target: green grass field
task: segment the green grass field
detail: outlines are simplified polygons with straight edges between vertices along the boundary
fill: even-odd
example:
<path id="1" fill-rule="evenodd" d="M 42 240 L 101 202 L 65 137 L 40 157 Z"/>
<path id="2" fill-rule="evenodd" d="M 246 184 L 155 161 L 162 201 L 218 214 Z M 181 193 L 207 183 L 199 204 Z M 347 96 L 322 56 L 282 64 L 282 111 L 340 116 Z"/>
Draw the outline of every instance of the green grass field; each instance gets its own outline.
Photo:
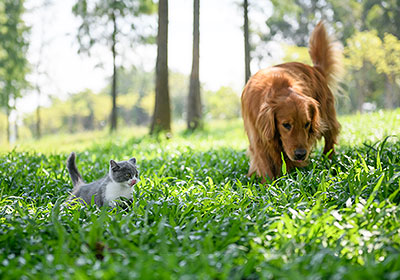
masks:
<path id="1" fill-rule="evenodd" d="M 247 140 L 240 120 L 229 122 L 218 122 L 208 125 L 204 131 L 189 135 L 178 129 L 170 140 L 146 137 L 146 130 L 126 129 L 110 137 L 104 132 L 47 137 L 41 141 L 20 143 L 14 148 L 1 147 L 0 156 L 0 279 L 371 279 L 400 279 L 400 110 L 389 112 L 341 117 L 342 131 L 338 153 L 332 161 L 321 156 L 321 143 L 316 149 L 307 168 L 296 170 L 266 185 L 257 178 L 247 178 L 248 160 L 246 156 Z M 66 158 L 72 150 L 77 151 L 77 165 L 86 181 L 97 179 L 107 172 L 109 159 L 125 160 L 133 156 L 137 158 L 141 174 L 141 182 L 135 186 L 132 206 L 128 209 L 64 208 L 62 204 L 72 187 L 65 165 Z"/>

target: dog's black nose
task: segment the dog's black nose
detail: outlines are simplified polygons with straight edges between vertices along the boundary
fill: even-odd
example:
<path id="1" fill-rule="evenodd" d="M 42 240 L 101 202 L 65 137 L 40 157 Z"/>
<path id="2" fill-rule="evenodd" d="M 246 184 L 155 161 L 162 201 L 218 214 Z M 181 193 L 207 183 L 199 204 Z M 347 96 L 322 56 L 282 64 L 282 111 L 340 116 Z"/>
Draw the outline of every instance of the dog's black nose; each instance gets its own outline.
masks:
<path id="1" fill-rule="evenodd" d="M 307 152 L 306 149 L 296 149 L 294 153 L 295 155 L 295 159 L 298 160 L 304 160 L 306 156 Z"/>

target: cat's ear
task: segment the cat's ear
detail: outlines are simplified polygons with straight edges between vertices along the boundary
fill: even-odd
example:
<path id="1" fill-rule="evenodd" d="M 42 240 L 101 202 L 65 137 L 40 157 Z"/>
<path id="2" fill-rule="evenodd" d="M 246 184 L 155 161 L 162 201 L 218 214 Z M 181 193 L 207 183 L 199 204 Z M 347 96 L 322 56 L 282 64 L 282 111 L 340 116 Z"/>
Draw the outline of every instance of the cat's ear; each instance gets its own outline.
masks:
<path id="1" fill-rule="evenodd" d="M 119 169 L 121 167 L 117 164 L 118 163 L 113 160 L 110 160 L 110 166 L 112 171 L 115 171 Z"/>
<path id="2" fill-rule="evenodd" d="M 134 158 L 129 159 L 129 162 L 135 165 L 136 165 L 136 158 L 132 157 Z"/>

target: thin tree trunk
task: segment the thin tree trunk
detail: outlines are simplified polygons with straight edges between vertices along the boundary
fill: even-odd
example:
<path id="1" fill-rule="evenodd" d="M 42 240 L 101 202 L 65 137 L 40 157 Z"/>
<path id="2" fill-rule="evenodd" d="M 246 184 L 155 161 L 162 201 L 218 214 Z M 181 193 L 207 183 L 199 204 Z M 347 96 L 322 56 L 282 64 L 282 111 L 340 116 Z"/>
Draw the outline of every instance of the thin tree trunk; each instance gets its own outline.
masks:
<path id="1" fill-rule="evenodd" d="M 41 109 L 40 102 L 41 92 L 39 86 L 37 86 L 38 98 L 38 105 L 36 109 L 36 138 L 39 139 L 41 138 Z"/>
<path id="2" fill-rule="evenodd" d="M 163 130 L 166 131 L 171 131 L 171 115 L 168 80 L 168 0 L 159 0 L 159 4 L 158 11 L 159 15 L 158 22 L 157 50 L 156 73 L 156 91 L 154 112 L 150 130 L 150 134 L 154 134 Z"/>
<path id="3" fill-rule="evenodd" d="M 8 102 L 8 95 L 7 97 L 6 110 L 6 114 L 7 130 L 7 143 L 10 143 L 10 121 L 9 117 L 10 115 L 10 110 Z"/>
<path id="4" fill-rule="evenodd" d="M 367 86 L 366 85 L 366 81 L 364 78 L 363 70 L 365 72 L 364 65 L 361 69 L 360 75 L 358 79 L 357 80 L 357 86 L 358 90 L 357 99 L 357 109 L 360 113 L 363 112 L 363 106 L 365 98 L 364 98 L 366 94 L 366 90 Z"/>
<path id="5" fill-rule="evenodd" d="M 250 64 L 251 59 L 250 54 L 249 32 L 248 10 L 248 0 L 244 0 L 243 6 L 244 10 L 244 39 L 245 59 L 245 82 L 246 84 L 251 75 Z"/>
<path id="6" fill-rule="evenodd" d="M 116 104 L 117 92 L 117 84 L 116 86 L 117 81 L 117 77 L 116 58 L 116 39 L 117 29 L 116 18 L 114 12 L 112 14 L 113 27 L 112 42 L 113 67 L 112 86 L 111 96 L 112 94 L 112 102 L 111 121 L 111 125 L 110 130 L 114 132 L 117 128 L 117 108 Z"/>
<path id="7" fill-rule="evenodd" d="M 393 92 L 394 94 L 394 78 L 393 80 L 390 76 L 386 75 L 385 84 L 385 88 L 384 101 L 385 109 L 393 109 L 394 107 Z"/>
<path id="8" fill-rule="evenodd" d="M 18 117 L 15 121 L 14 126 L 15 140 L 16 142 L 19 138 L 19 134 L 18 121 Z"/>
<path id="9" fill-rule="evenodd" d="M 36 109 L 36 135 L 37 139 L 40 139 L 41 137 L 41 108 L 39 104 L 38 107 Z"/>
<path id="10" fill-rule="evenodd" d="M 202 109 L 200 89 L 199 72 L 199 22 L 199 15 L 200 11 L 199 8 L 199 4 L 200 0 L 194 0 L 194 4 L 193 17 L 194 18 L 193 25 L 193 46 L 192 69 L 190 79 L 190 85 L 188 98 L 187 117 L 187 126 L 189 130 L 194 130 L 202 126 L 201 117 L 202 119 Z"/>

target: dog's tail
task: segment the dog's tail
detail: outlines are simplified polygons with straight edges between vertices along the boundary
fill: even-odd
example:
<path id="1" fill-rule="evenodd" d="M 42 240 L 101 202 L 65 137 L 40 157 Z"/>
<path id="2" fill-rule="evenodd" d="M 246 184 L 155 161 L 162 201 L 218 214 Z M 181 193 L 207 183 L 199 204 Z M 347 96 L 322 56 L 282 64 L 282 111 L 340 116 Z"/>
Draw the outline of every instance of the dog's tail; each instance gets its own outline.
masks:
<path id="1" fill-rule="evenodd" d="M 323 72 L 327 80 L 328 84 L 331 88 L 335 88 L 339 79 L 343 73 L 342 58 L 342 52 L 340 43 L 334 41 L 332 37 L 329 36 L 322 21 L 320 21 L 315 28 L 311 35 L 309 43 L 309 53 L 312 60 L 314 66 L 319 67 Z"/>
<path id="2" fill-rule="evenodd" d="M 85 184 L 76 166 L 75 160 L 76 156 L 74 152 L 72 152 L 68 158 L 67 161 L 67 168 L 69 172 L 74 188 L 75 188 L 81 185 Z"/>

